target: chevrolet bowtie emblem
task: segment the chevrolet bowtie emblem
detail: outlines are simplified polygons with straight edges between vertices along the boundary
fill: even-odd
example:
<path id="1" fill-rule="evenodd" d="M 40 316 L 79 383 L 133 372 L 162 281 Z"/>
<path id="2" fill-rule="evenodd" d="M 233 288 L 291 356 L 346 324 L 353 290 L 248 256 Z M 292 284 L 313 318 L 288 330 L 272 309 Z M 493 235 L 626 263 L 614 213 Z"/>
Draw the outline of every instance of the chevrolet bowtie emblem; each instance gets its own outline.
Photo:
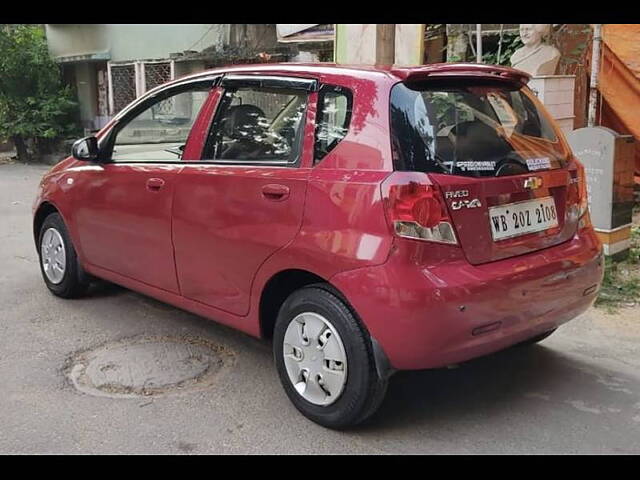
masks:
<path id="1" fill-rule="evenodd" d="M 539 177 L 531 177 L 524 180 L 524 188 L 531 189 L 536 189 L 541 187 L 543 182 L 541 178 Z"/>

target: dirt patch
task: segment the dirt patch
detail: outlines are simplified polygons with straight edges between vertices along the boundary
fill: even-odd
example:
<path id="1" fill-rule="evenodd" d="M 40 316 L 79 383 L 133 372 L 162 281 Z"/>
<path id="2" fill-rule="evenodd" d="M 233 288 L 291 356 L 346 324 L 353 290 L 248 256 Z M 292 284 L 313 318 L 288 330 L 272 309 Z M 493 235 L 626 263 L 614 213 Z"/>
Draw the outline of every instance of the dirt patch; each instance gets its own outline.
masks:
<path id="1" fill-rule="evenodd" d="M 595 325 L 608 332 L 614 332 L 615 334 L 627 339 L 635 338 L 640 339 L 640 306 L 636 305 L 635 307 L 621 308 L 612 313 L 608 311 L 596 308 L 591 308 L 590 313 Z"/>
<path id="2" fill-rule="evenodd" d="M 221 371 L 233 363 L 234 355 L 229 349 L 200 338 L 185 338 L 138 336 L 105 343 L 99 346 L 72 355 L 64 366 L 65 373 L 74 387 L 81 392 L 93 395 L 119 398 L 148 397 L 211 387 Z"/>
<path id="3" fill-rule="evenodd" d="M 634 224 L 631 229 L 631 244 L 627 258 L 621 261 L 615 261 L 607 257 L 605 264 L 605 273 L 601 289 L 596 303 L 596 307 L 603 309 L 610 313 L 615 313 L 618 309 L 625 308 L 632 308 L 640 305 L 640 219 L 636 213 L 634 216 Z"/>

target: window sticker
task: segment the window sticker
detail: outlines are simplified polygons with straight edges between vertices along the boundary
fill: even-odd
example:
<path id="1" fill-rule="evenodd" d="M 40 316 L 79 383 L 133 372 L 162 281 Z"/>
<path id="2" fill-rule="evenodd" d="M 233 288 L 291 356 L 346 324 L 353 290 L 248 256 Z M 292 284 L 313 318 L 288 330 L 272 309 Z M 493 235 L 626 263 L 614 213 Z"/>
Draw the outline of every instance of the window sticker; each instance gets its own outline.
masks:
<path id="1" fill-rule="evenodd" d="M 491 171 L 495 170 L 496 161 L 459 161 L 454 163 L 456 167 L 463 171 Z M 451 164 L 454 162 L 443 162 L 446 164 Z"/>
<path id="2" fill-rule="evenodd" d="M 551 168 L 551 163 L 549 157 L 540 157 L 536 158 L 530 158 L 526 160 L 527 165 L 529 170 L 531 171 L 549 169 Z"/>

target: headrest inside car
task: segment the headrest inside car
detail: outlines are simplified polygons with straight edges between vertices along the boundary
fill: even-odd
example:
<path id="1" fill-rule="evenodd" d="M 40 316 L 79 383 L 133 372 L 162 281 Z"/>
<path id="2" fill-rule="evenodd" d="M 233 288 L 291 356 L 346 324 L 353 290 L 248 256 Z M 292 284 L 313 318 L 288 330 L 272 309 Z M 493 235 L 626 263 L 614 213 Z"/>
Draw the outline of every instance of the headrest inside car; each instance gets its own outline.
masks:
<path id="1" fill-rule="evenodd" d="M 252 134 L 256 134 L 259 127 L 259 119 L 265 117 L 263 110 L 256 106 L 252 105 L 239 105 L 230 108 L 223 127 L 225 135 L 230 138 L 240 139 Z"/>

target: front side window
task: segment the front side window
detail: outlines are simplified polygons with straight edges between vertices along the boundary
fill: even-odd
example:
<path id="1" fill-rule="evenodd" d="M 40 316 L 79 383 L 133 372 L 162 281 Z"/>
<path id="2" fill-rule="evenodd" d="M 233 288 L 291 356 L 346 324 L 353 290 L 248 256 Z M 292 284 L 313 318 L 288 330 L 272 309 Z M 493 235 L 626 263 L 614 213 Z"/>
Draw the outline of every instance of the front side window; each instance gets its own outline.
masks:
<path id="1" fill-rule="evenodd" d="M 237 163 L 276 163 L 293 164 L 297 162 L 301 148 L 307 102 L 307 93 L 301 90 L 257 87 L 237 87 L 226 89 L 212 125 L 203 160 Z"/>
<path id="2" fill-rule="evenodd" d="M 210 91 L 210 87 L 202 86 L 195 89 L 175 94 L 154 102 L 125 123 L 115 134 L 111 158 L 114 162 L 141 161 L 155 162 L 160 161 L 175 161 L 180 159 L 192 126 L 196 119 L 198 114 Z"/>
<path id="3" fill-rule="evenodd" d="M 411 86 L 399 84 L 393 88 L 391 98 L 391 119 L 394 165 L 397 170 L 410 170 L 471 176 L 496 176 L 523 173 L 528 171 L 561 168 L 566 160 L 566 153 L 560 144 L 553 128 L 532 95 L 520 88 L 493 84 L 460 84 L 456 86 Z"/>

